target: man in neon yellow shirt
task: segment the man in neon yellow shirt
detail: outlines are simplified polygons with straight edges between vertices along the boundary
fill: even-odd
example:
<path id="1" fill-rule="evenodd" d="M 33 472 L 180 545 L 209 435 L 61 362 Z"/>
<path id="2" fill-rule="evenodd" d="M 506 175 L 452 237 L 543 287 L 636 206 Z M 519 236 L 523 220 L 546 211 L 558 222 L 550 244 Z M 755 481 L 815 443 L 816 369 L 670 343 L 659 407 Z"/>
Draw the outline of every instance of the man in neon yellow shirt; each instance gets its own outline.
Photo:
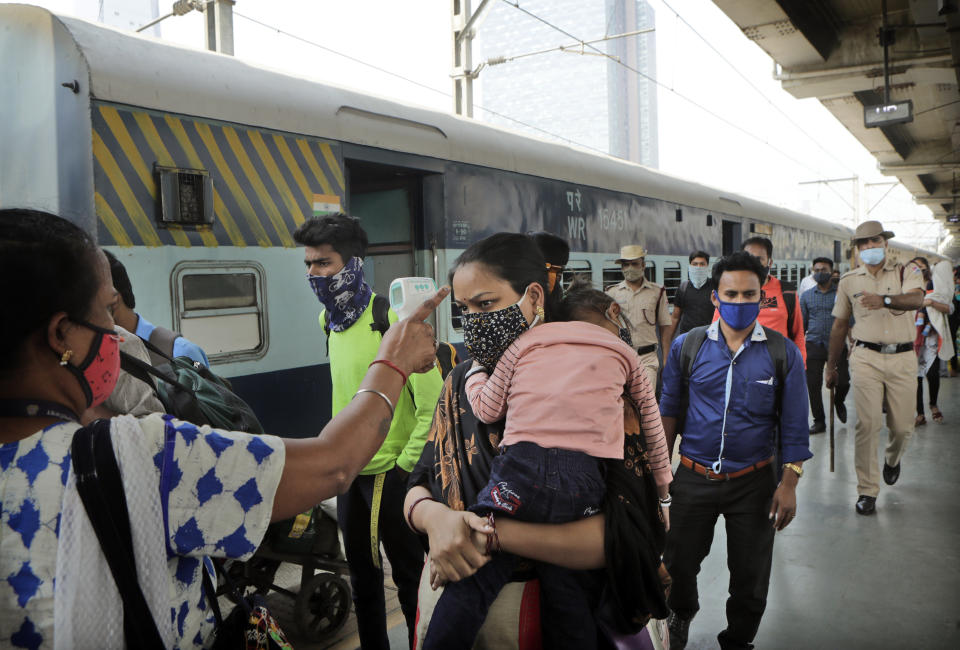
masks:
<path id="1" fill-rule="evenodd" d="M 402 509 L 408 475 L 418 460 L 425 442 L 443 382 L 436 367 L 428 373 L 411 375 L 396 405 L 394 418 L 381 447 L 347 491 L 338 497 L 338 518 L 350 570 L 354 604 L 362 649 L 389 649 L 386 622 L 383 574 L 379 541 L 389 558 L 401 608 L 406 619 L 411 648 L 415 626 L 418 586 L 424 559 L 422 544 L 406 525 Z M 294 232 L 294 240 L 303 246 L 308 281 L 324 308 L 319 317 L 321 328 L 327 332 L 332 385 L 332 415 L 336 415 L 354 396 L 370 363 L 374 360 L 383 334 L 375 321 L 375 296 L 363 277 L 363 265 L 368 239 L 357 219 L 341 214 L 309 219 Z M 396 322 L 397 316 L 391 309 L 388 313 L 389 323 Z"/>

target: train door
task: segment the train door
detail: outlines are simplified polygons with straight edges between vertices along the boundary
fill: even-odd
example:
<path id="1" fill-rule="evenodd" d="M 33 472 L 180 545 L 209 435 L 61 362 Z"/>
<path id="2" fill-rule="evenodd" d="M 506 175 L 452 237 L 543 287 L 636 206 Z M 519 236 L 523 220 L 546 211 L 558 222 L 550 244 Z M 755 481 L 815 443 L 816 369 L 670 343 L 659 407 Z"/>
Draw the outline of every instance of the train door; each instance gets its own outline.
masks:
<path id="1" fill-rule="evenodd" d="M 368 236 L 369 244 L 364 269 L 366 280 L 377 294 L 387 296 L 390 281 L 398 277 L 421 275 L 416 259 L 414 242 L 418 225 L 423 223 L 422 208 L 422 175 L 416 171 L 394 166 L 347 159 L 346 163 L 348 184 L 347 209 L 352 216 L 358 217 Z"/>
<path id="2" fill-rule="evenodd" d="M 722 220 L 722 254 L 727 255 L 739 250 L 742 239 L 741 230 L 742 224 L 734 221 Z"/>

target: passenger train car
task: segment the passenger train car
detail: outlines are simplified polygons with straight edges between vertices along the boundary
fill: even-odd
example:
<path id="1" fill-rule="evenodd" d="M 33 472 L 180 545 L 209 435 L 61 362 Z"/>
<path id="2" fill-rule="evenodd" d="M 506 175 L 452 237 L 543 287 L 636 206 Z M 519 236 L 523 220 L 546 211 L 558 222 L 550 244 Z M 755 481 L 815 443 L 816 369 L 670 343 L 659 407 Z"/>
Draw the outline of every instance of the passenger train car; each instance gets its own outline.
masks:
<path id="1" fill-rule="evenodd" d="M 0 207 L 34 207 L 63 215 L 90 231 L 127 266 L 134 287 L 138 312 L 150 321 L 176 329 L 206 349 L 216 372 L 230 378 L 237 392 L 251 403 L 269 432 L 295 436 L 315 435 L 329 416 L 330 379 L 323 332 L 316 321 L 320 308 L 305 279 L 302 251 L 295 250 L 291 233 L 305 218 L 341 209 L 360 218 L 372 241 L 364 272 L 381 294 L 395 276 L 426 275 L 443 284 L 452 260 L 473 241 L 498 231 L 548 230 L 566 237 L 573 248 L 567 277 L 586 273 L 599 287 L 622 279 L 614 260 L 621 245 L 642 242 L 648 249 L 648 277 L 666 285 L 671 298 L 686 273 L 688 252 L 700 248 L 715 256 L 734 250 L 752 232 L 773 239 L 777 276 L 797 283 L 814 257 L 827 254 L 847 269 L 850 229 L 608 157 L 519 135 L 468 120 L 259 68 L 229 56 L 192 50 L 26 6 L 0 5 Z M 437 311 L 437 330 L 441 339 L 460 341 L 458 318 L 449 302 Z"/>

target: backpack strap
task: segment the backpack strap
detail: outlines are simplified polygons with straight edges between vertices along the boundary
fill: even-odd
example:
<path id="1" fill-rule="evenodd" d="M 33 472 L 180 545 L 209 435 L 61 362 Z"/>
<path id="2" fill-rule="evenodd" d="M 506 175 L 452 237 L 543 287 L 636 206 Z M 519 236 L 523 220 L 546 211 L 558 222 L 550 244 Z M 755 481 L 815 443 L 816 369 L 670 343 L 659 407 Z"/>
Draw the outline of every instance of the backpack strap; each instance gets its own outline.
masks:
<path id="1" fill-rule="evenodd" d="M 178 388 L 187 393 L 195 396 L 195 391 L 189 387 L 139 359 L 125 352 L 121 351 L 121 368 L 125 371 L 155 388 L 148 376 L 152 376 Z"/>
<path id="2" fill-rule="evenodd" d="M 164 327 L 156 326 L 149 336 L 149 340 L 145 340 L 149 351 L 151 352 L 151 358 L 154 365 L 158 365 L 162 363 L 164 359 L 171 360 L 174 355 L 174 344 L 177 338 L 181 337 L 180 333 L 174 331 Z"/>
<path id="3" fill-rule="evenodd" d="M 390 327 L 389 314 L 389 300 L 384 296 L 378 295 L 374 295 L 372 303 L 372 313 L 373 321 L 371 324 L 371 330 L 379 332 L 383 336 Z"/>
<path id="4" fill-rule="evenodd" d="M 78 430 L 74 435 L 71 446 L 71 454 L 77 490 L 118 589 L 123 607 L 123 623 L 126 648 L 163 649 L 163 641 L 138 581 L 128 510 L 123 485 L 112 444 L 109 420 L 101 420 Z"/>
<path id="5" fill-rule="evenodd" d="M 787 326 L 788 337 L 793 340 L 795 335 L 794 326 L 794 321 L 798 298 L 797 292 L 793 291 L 783 291 L 782 293 L 787 312 L 788 321 Z"/>
<path id="6" fill-rule="evenodd" d="M 776 471 L 778 483 L 782 474 L 782 454 L 781 421 L 783 393 L 787 362 L 785 337 L 775 330 L 765 327 L 764 331 L 767 337 L 766 346 L 774 366 L 776 378 L 775 395 L 775 414 L 777 421 L 775 432 Z"/>
<path id="7" fill-rule="evenodd" d="M 694 327 L 686 333 L 681 348 L 680 358 L 681 378 L 682 384 L 680 397 L 681 403 L 680 415 L 675 433 L 682 433 L 689 404 L 689 383 L 692 372 L 693 364 L 706 337 L 707 326 Z"/>

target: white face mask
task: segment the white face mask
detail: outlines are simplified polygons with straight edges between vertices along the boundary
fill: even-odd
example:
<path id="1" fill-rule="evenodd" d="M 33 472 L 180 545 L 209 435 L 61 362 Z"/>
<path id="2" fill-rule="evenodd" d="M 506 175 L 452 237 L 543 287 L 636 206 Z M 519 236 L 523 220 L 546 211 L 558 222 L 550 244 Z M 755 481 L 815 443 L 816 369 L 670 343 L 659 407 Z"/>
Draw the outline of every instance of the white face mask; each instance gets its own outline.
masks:
<path id="1" fill-rule="evenodd" d="M 645 270 L 633 267 L 628 267 L 623 269 L 623 274 L 625 279 L 629 282 L 638 282 L 644 279 L 644 271 Z"/>
<path id="2" fill-rule="evenodd" d="M 688 269 L 688 276 L 691 283 L 695 288 L 700 289 L 706 282 L 709 278 L 710 274 L 710 269 L 707 267 L 702 267 L 690 266 Z"/>

